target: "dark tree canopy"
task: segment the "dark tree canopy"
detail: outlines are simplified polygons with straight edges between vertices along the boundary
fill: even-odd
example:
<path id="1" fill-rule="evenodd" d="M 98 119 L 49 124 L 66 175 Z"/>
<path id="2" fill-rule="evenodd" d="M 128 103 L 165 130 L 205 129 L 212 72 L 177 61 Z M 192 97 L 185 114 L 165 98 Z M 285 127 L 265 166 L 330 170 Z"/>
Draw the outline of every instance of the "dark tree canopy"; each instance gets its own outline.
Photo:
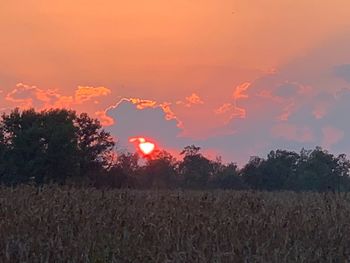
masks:
<path id="1" fill-rule="evenodd" d="M 202 188 L 206 186 L 209 179 L 212 173 L 213 166 L 212 166 L 211 162 L 200 153 L 200 148 L 193 145 L 187 147 L 180 153 L 184 156 L 182 161 L 179 166 L 179 173 L 183 178 L 185 186 L 195 188 Z"/>
<path id="2" fill-rule="evenodd" d="M 85 174 L 92 174 L 96 173 L 99 169 L 104 168 L 110 168 L 113 155 L 112 149 L 113 150 L 115 144 L 110 134 L 103 129 L 100 123 L 97 119 L 93 119 L 89 117 L 85 112 L 75 118 L 75 124 L 77 128 L 78 149 L 79 153 L 80 173 Z"/>
<path id="3" fill-rule="evenodd" d="M 178 179 L 177 172 L 177 166 L 178 164 L 175 158 L 169 153 L 165 151 L 161 151 L 156 154 L 156 157 L 147 161 L 145 168 L 145 173 L 147 177 L 148 184 L 153 188 L 172 188 L 176 183 Z"/>
<path id="4" fill-rule="evenodd" d="M 86 176 L 87 171 L 96 171 L 104 167 L 107 163 L 106 156 L 112 151 L 114 144 L 109 134 L 104 131 L 97 120 L 93 120 L 85 115 L 77 116 L 75 112 L 63 109 L 59 109 L 37 112 L 32 109 L 21 112 L 17 109 L 8 114 L 3 114 L 0 124 L 1 133 L 0 138 L 1 175 L 2 181 L 8 184 L 14 184 L 32 181 L 39 183 L 57 182 L 62 183 L 69 177 L 78 176 Z"/>

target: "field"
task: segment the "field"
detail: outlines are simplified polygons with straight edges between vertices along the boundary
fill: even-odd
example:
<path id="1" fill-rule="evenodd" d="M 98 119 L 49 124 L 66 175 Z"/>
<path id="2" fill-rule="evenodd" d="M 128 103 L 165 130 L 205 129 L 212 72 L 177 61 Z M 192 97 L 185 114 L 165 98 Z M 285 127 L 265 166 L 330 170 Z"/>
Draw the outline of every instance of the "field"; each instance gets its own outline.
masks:
<path id="1" fill-rule="evenodd" d="M 74 189 L 66 187 L 50 186 L 39 189 L 28 186 L 13 188 L 0 188 L 0 262 L 346 262 L 350 257 L 350 194 L 329 194 L 281 192 L 277 193 L 218 191 L 213 192 L 169 191 L 130 191 L 122 190 L 104 191 L 92 189 Z"/>

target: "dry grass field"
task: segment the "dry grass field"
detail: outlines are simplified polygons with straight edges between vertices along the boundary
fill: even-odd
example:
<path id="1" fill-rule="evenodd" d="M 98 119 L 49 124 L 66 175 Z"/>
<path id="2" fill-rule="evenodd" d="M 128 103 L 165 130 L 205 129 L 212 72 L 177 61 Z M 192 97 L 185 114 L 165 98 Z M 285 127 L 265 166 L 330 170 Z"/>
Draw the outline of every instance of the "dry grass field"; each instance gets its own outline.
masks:
<path id="1" fill-rule="evenodd" d="M 149 262 L 346 262 L 350 257 L 350 195 L 305 193 L 300 194 L 287 192 L 273 193 L 221 191 L 210 192 L 148 191 L 125 191 L 121 190 L 105 191 L 90 189 L 72 189 L 65 187 L 49 186 L 39 190 L 33 187 L 25 186 L 13 189 L 9 188 L 0 188 L 0 262 Z"/>

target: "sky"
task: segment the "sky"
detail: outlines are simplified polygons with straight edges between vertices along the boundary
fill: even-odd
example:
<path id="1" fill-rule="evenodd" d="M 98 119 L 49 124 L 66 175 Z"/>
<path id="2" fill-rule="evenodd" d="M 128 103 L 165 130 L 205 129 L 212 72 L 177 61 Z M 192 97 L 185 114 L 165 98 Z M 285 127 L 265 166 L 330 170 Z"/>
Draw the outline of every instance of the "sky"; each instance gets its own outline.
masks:
<path id="1" fill-rule="evenodd" d="M 95 118 L 99 118 L 104 126 L 115 137 L 119 149 L 134 149 L 127 139 L 137 136 L 148 137 L 158 141 L 159 147 L 177 155 L 185 145 L 194 144 L 201 147 L 204 153 L 211 158 L 222 156 L 223 160 L 244 163 L 252 156 L 265 156 L 270 150 L 283 149 L 298 151 L 302 148 L 311 149 L 316 146 L 321 146 L 334 153 L 350 153 L 350 123 L 347 117 L 350 107 L 350 19 L 348 13 L 350 2 L 346 0 L 186 0 L 104 0 L 49 1 L 37 0 L 11 0 L 0 4 L 0 112 L 7 112 L 16 107 L 23 109 L 32 108 L 39 110 L 54 108 L 71 108 L 79 112 L 86 112 Z"/>

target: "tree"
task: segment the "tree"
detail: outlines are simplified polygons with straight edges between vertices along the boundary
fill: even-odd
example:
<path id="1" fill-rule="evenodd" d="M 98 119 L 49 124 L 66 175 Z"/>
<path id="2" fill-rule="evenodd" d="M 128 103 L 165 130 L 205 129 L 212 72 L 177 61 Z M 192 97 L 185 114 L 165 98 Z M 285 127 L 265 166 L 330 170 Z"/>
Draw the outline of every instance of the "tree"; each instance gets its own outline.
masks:
<path id="1" fill-rule="evenodd" d="M 298 166 L 298 175 L 299 185 L 301 190 L 305 190 L 324 191 L 331 190 L 335 191 L 336 189 L 340 190 L 345 186 L 344 184 L 348 183 L 348 178 L 350 166 L 349 162 L 344 154 L 342 154 L 336 157 L 320 147 L 316 147 L 313 151 L 307 151 L 303 150 L 301 153 L 301 159 Z"/>
<path id="2" fill-rule="evenodd" d="M 263 166 L 264 173 L 264 177 L 266 177 L 264 187 L 267 190 L 287 190 L 292 188 L 293 182 L 295 180 L 295 176 L 299 159 L 299 155 L 292 151 L 280 150 L 275 151 L 271 151 L 268 156 L 266 161 Z"/>
<path id="3" fill-rule="evenodd" d="M 245 189 L 247 188 L 243 181 L 243 178 L 240 176 L 238 167 L 236 163 L 223 164 L 220 158 L 216 158 L 218 159 L 212 163 L 213 167 L 214 167 L 213 176 L 211 183 L 212 187 L 216 188 L 225 189 L 233 189 L 240 190 Z"/>
<path id="4" fill-rule="evenodd" d="M 42 182 L 47 169 L 45 156 L 45 152 L 47 148 L 46 143 L 47 139 L 44 135 L 43 120 L 42 116 L 34 111 L 33 109 L 21 112 L 17 108 L 8 115 L 4 114 L 2 117 L 2 128 L 3 136 L 5 139 L 6 155 L 6 159 L 4 175 L 2 179 L 5 183 L 13 184 L 17 183 L 26 182 L 33 180 Z"/>
<path id="5" fill-rule="evenodd" d="M 180 154 L 184 156 L 183 161 L 179 165 L 179 171 L 184 180 L 184 183 L 186 187 L 198 188 L 202 188 L 207 186 L 208 180 L 213 173 L 213 167 L 210 161 L 206 158 L 200 153 L 200 148 L 193 145 L 189 146 L 186 146 Z"/>
<path id="6" fill-rule="evenodd" d="M 1 130 L 0 143 L 1 181 L 7 184 L 15 184 L 33 181 L 39 184 L 53 182 L 64 183 L 69 177 L 86 175 L 88 168 L 91 171 L 96 171 L 107 163 L 105 157 L 112 150 L 114 143 L 109 134 L 103 131 L 97 120 L 90 119 L 87 115 L 81 115 L 79 118 L 74 111 L 59 109 L 37 112 L 33 109 L 22 111 L 15 109 L 9 114 L 3 114 L 0 124 Z M 1 155 L 6 157 L 1 158 Z"/>
<path id="7" fill-rule="evenodd" d="M 5 136 L 2 123 L 0 121 L 0 183 L 3 177 L 4 179 L 5 173 L 5 163 L 6 149 L 7 149 L 5 141 Z"/>
<path id="8" fill-rule="evenodd" d="M 118 154 L 116 162 L 112 165 L 110 169 L 106 174 L 105 178 L 105 182 L 101 182 L 102 179 L 96 180 L 96 184 L 101 186 L 102 185 L 111 187 L 116 188 L 133 188 L 137 186 L 137 176 L 139 172 L 140 168 L 138 164 L 140 158 L 138 154 L 134 152 L 134 154 L 126 152 L 127 153 L 122 153 Z"/>
<path id="9" fill-rule="evenodd" d="M 79 162 L 80 174 L 85 175 L 90 177 L 97 174 L 101 170 L 110 168 L 112 164 L 113 158 L 113 151 L 115 144 L 110 134 L 103 129 L 100 123 L 97 119 L 93 119 L 89 117 L 86 113 L 82 113 L 77 117 L 75 119 L 75 124 L 77 128 L 77 136 L 79 156 Z"/>
<path id="10" fill-rule="evenodd" d="M 154 158 L 148 160 L 145 167 L 145 173 L 147 177 L 147 181 L 149 182 L 151 187 L 156 188 L 171 188 L 176 186 L 177 180 L 176 180 L 178 176 L 176 171 L 177 163 L 176 159 L 169 153 L 165 151 L 159 151 Z"/>
<path id="11" fill-rule="evenodd" d="M 243 179 L 244 182 L 250 187 L 255 190 L 260 190 L 264 189 L 264 185 L 266 182 L 266 178 L 264 178 L 264 174 L 263 167 L 265 160 L 259 157 L 255 156 L 254 156 L 250 158 L 249 162 L 245 165 L 241 171 L 241 175 Z"/>

